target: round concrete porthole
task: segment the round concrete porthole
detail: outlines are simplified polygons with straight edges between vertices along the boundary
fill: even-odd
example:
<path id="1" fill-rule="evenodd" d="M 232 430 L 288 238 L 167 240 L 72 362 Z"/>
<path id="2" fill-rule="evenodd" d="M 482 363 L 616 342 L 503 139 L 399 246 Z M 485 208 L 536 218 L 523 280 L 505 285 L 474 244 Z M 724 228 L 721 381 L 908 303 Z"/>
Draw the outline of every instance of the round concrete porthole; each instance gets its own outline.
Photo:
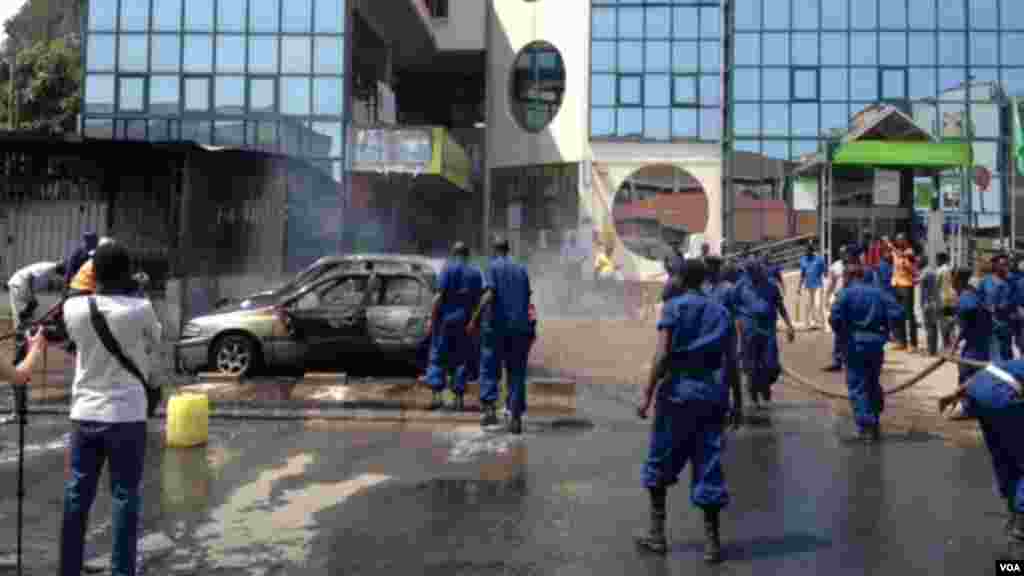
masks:
<path id="1" fill-rule="evenodd" d="M 526 45 L 517 55 L 510 80 L 510 102 L 511 114 L 522 129 L 531 133 L 537 133 L 544 129 L 557 114 L 561 106 L 565 89 L 566 77 L 563 59 L 557 48 L 547 42 L 537 41 Z"/>
<path id="2" fill-rule="evenodd" d="M 681 168 L 668 164 L 652 164 L 634 171 L 619 187 L 614 198 L 613 217 L 616 232 L 626 249 L 638 256 L 659 262 L 671 254 L 671 242 L 682 240 L 684 250 L 691 235 L 704 233 L 708 223 L 708 199 L 701 183 L 693 176 Z"/>

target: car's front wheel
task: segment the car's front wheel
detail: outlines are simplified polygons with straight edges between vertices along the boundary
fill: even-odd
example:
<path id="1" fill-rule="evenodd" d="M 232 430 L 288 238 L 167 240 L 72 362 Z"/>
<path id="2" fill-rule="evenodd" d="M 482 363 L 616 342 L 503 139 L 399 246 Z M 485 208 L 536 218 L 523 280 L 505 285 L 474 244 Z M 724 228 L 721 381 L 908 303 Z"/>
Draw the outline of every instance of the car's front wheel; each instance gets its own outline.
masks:
<path id="1" fill-rule="evenodd" d="M 239 334 L 229 334 L 218 339 L 212 347 L 211 358 L 213 367 L 218 373 L 239 376 L 247 376 L 252 374 L 257 362 L 257 347 L 252 338 Z"/>

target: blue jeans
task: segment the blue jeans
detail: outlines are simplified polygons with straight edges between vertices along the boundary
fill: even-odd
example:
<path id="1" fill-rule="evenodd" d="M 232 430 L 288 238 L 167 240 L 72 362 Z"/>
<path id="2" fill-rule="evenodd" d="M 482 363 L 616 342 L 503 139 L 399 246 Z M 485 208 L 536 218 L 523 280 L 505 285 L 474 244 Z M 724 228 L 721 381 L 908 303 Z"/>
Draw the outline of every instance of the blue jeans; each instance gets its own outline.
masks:
<path id="1" fill-rule="evenodd" d="M 61 576 L 81 576 L 83 565 L 84 542 L 89 511 L 94 500 L 98 482 L 105 461 L 109 460 L 109 469 L 113 507 L 112 531 L 113 535 L 111 576 L 134 576 L 136 572 L 136 560 L 142 479 L 146 440 L 146 422 L 114 423 L 74 421 L 71 437 L 71 472 L 65 488 L 64 511 L 61 538 Z"/>

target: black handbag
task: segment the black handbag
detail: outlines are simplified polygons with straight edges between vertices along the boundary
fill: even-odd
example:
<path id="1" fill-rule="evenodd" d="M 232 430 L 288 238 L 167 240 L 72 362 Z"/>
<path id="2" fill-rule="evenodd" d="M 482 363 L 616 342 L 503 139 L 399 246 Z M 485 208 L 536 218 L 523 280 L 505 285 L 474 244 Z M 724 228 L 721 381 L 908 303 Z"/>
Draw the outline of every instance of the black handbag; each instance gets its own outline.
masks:
<path id="1" fill-rule="evenodd" d="M 118 342 L 111 332 L 108 324 L 105 318 L 100 312 L 95 301 L 95 297 L 89 296 L 89 302 L 90 318 L 93 326 L 100 340 L 109 353 L 116 358 L 123 368 L 137 378 L 143 387 L 146 394 L 147 404 L 147 418 L 153 417 L 162 399 L 160 386 L 150 386 L 147 380 L 134 362 L 126 355 Z"/>

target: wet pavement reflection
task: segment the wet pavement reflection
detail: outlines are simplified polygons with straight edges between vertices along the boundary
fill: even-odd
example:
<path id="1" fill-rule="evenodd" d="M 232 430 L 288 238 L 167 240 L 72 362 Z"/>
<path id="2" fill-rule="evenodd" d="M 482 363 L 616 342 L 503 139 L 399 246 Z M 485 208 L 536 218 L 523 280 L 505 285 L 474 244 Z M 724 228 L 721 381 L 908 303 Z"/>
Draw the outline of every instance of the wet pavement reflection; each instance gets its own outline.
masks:
<path id="1" fill-rule="evenodd" d="M 701 560 L 702 530 L 700 515 L 688 502 L 688 471 L 668 496 L 670 553 L 666 559 L 642 556 L 633 546 L 632 535 L 645 528 L 647 499 L 639 484 L 639 470 L 647 442 L 647 424 L 635 420 L 630 406 L 594 395 L 583 387 L 579 404 L 593 424 L 558 427 L 528 426 L 525 435 L 515 437 L 469 425 L 383 424 L 329 421 L 261 422 L 212 421 L 209 445 L 185 450 L 163 448 L 159 422 L 151 423 L 144 488 L 141 555 L 143 574 L 570 574 L 982 574 L 1009 551 L 1002 535 L 1003 505 L 995 494 L 987 453 L 978 446 L 955 447 L 919 434 L 888 430 L 883 445 L 871 447 L 850 443 L 854 425 L 818 403 L 783 396 L 773 409 L 752 415 L 747 427 L 727 437 L 726 475 L 734 500 L 723 516 L 724 566 L 706 567 Z M 60 521 L 66 421 L 35 416 L 28 430 L 30 444 L 38 447 L 27 459 L 26 558 L 32 574 L 52 574 L 56 565 L 56 529 Z M 0 558 L 13 553 L 16 469 L 12 459 L 17 427 L 0 428 Z M 105 563 L 109 556 L 110 493 L 101 491 L 93 510 L 88 553 L 94 562 Z"/>

